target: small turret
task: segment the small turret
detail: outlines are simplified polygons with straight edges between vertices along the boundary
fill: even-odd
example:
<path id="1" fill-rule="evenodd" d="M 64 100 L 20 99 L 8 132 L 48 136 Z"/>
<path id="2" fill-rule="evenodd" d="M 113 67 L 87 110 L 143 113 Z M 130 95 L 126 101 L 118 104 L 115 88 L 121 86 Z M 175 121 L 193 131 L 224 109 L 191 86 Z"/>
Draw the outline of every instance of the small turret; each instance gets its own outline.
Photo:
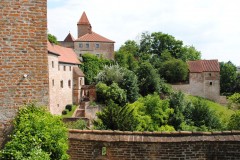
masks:
<path id="1" fill-rule="evenodd" d="M 92 33 L 92 27 L 89 21 L 85 12 L 84 11 L 80 19 L 77 24 L 78 28 L 78 38 L 88 33 Z"/>

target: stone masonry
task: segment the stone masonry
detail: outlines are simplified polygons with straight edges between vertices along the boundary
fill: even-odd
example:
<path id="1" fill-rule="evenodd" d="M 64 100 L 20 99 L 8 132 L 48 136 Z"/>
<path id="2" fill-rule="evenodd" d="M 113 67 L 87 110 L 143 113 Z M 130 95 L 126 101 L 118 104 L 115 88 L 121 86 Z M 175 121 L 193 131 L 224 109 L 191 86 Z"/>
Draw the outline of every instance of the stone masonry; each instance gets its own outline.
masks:
<path id="1" fill-rule="evenodd" d="M 1 0 L 0 5 L 0 70 L 0 136 L 6 136 L 8 125 L 15 116 L 19 107 L 26 103 L 33 102 L 44 105 L 48 105 L 49 100 L 48 87 L 48 73 L 47 30 L 47 0 Z M 0 147 L 2 144 L 5 138 L 0 138 Z"/>
<path id="2" fill-rule="evenodd" d="M 69 153 L 72 160 L 112 160 L 160 160 L 158 159 L 165 160 L 171 159 L 178 160 L 225 160 L 229 159 L 234 160 L 239 160 L 240 154 L 240 131 L 212 132 L 188 132 L 184 131 L 176 132 L 133 132 L 111 131 L 83 130 L 69 130 L 69 145 L 70 143 Z"/>

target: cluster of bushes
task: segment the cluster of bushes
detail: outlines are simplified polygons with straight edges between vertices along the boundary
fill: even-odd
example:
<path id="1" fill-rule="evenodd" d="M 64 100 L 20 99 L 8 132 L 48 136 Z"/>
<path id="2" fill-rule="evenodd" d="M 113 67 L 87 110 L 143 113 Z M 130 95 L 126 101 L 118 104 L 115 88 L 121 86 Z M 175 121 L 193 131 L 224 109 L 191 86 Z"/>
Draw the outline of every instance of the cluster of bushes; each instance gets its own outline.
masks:
<path id="1" fill-rule="evenodd" d="M 38 160 L 67 160 L 69 157 L 67 153 L 68 147 L 68 143 L 67 139 L 68 139 L 67 129 L 59 116 L 55 116 L 48 112 L 46 108 L 39 106 L 39 107 L 34 104 L 30 104 L 25 106 L 20 109 L 18 114 L 14 120 L 14 129 L 10 137 L 10 141 L 7 142 L 4 148 L 0 153 L 0 159 L 5 159 L 28 160 L 33 160 L 31 159 Z"/>
<path id="2" fill-rule="evenodd" d="M 68 112 L 72 111 L 73 107 L 73 105 L 69 104 L 67 105 L 66 105 L 64 110 L 62 111 L 62 115 L 66 115 Z"/>

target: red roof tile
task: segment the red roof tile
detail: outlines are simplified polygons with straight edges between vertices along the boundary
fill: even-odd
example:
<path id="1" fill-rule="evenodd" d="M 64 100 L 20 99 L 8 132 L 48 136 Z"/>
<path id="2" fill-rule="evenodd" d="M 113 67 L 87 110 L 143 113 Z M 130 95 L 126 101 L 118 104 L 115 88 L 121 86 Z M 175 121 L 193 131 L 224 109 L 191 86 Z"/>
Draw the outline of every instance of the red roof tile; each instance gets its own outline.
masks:
<path id="1" fill-rule="evenodd" d="M 88 24 L 86 25 L 90 24 L 90 23 L 85 12 L 84 11 L 78 23 L 79 24 Z"/>
<path id="2" fill-rule="evenodd" d="M 64 42 L 72 42 L 76 40 L 74 38 L 71 34 L 70 32 L 64 40 Z"/>
<path id="3" fill-rule="evenodd" d="M 115 42 L 104 37 L 94 32 L 90 32 L 92 33 L 88 33 L 82 36 L 77 39 L 76 40 L 76 41 L 89 42 L 106 42 L 115 43 Z"/>
<path id="4" fill-rule="evenodd" d="M 68 48 L 67 48 L 57 45 L 51 44 L 49 41 L 48 43 L 48 51 L 54 54 L 60 55 L 59 56 L 59 62 L 67 63 L 76 64 L 80 64 L 80 62 L 76 54 L 73 50 L 74 49 Z"/>
<path id="5" fill-rule="evenodd" d="M 218 60 L 197 60 L 195 61 L 189 61 L 187 62 L 189 67 L 189 71 L 192 73 L 210 72 L 220 72 L 220 69 L 219 65 Z"/>

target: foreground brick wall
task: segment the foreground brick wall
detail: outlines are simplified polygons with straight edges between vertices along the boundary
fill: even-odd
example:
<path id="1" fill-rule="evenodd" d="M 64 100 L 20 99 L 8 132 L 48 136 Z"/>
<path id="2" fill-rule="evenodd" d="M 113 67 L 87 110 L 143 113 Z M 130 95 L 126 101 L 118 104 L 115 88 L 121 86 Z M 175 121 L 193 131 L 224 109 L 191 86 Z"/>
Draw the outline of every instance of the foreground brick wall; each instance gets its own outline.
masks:
<path id="1" fill-rule="evenodd" d="M 47 0 L 1 0 L 0 3 L 0 72 L 0 132 L 5 132 L 0 134 L 5 137 L 7 124 L 14 118 L 19 107 L 25 103 L 36 101 L 41 104 L 48 105 L 48 77 L 47 44 L 47 19 L 46 15 L 47 11 Z M 1 145 L 4 138 L 0 138 L 0 147 Z M 23 75 L 27 75 L 26 79 Z"/>
<path id="2" fill-rule="evenodd" d="M 179 160 L 192 159 L 198 160 L 213 159 L 224 160 L 228 159 L 237 160 L 240 156 L 240 131 L 232 132 L 174 132 L 170 133 L 152 132 L 131 132 L 109 131 L 95 131 L 69 130 L 69 136 L 70 146 L 69 153 L 72 160 L 84 159 L 85 160 L 105 160 L 109 159 L 114 160 L 135 160 L 146 159 L 144 160 L 173 159 Z M 102 151 L 106 146 L 106 155 L 102 155 Z"/>

